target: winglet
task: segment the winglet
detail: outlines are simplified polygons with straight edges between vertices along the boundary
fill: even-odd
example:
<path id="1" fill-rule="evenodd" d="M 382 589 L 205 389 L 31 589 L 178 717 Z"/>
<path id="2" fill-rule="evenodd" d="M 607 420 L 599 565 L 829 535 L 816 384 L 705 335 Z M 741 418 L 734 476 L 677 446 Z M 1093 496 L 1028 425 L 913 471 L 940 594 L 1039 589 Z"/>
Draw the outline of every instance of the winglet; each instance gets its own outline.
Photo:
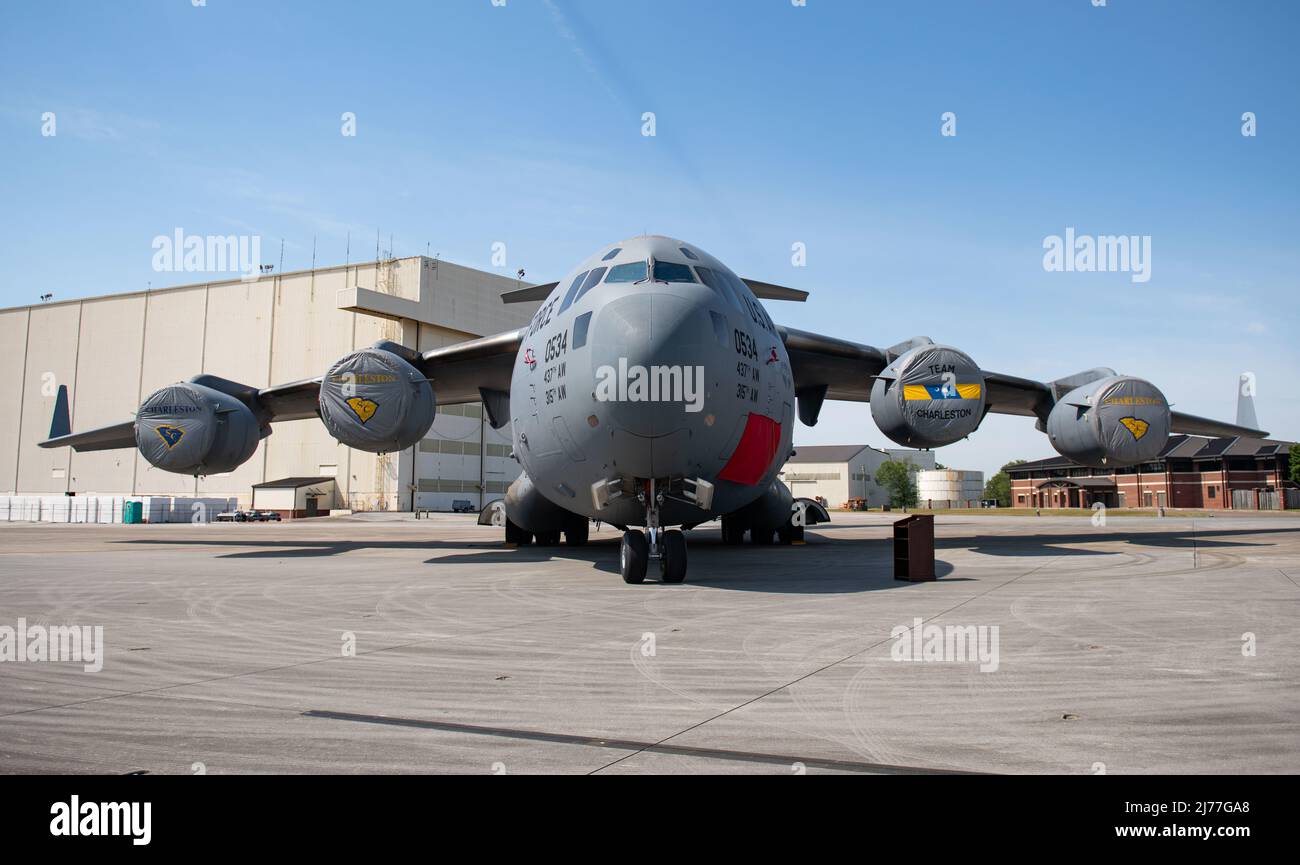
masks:
<path id="1" fill-rule="evenodd" d="M 55 406 L 48 438 L 53 439 L 71 434 L 70 412 L 66 385 L 60 385 L 57 392 Z"/>

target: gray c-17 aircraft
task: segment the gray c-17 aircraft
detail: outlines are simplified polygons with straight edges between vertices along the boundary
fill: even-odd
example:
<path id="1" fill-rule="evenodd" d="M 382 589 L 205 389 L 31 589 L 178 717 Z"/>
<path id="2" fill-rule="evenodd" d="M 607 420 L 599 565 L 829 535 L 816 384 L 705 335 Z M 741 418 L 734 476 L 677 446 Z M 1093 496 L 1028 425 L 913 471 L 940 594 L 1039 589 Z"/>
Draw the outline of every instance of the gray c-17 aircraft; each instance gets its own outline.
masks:
<path id="1" fill-rule="evenodd" d="M 902 446 L 934 449 L 974 433 L 988 412 L 1033 417 L 1059 453 L 1083 465 L 1125 467 L 1157 458 L 1170 434 L 1267 437 L 1265 432 L 1172 411 L 1163 394 L 1149 382 L 1101 367 L 1046 383 L 983 370 L 964 352 L 920 336 L 884 349 L 776 325 L 758 299 L 803 301 L 807 292 L 737 277 L 725 264 L 692 244 L 662 236 L 640 236 L 606 246 L 558 282 L 506 292 L 504 302 L 543 302 L 524 328 L 421 352 L 385 340 L 346 356 L 321 377 L 259 389 L 205 374 L 158 390 L 143 401 L 134 420 L 86 432 L 70 433 L 66 398 L 59 399 L 46 447 L 70 446 L 79 451 L 137 447 L 154 466 L 177 473 L 204 475 L 230 471 L 250 457 L 275 422 L 319 417 L 338 442 L 381 454 L 412 446 L 426 435 L 438 406 L 481 401 L 493 428 L 512 427 L 513 456 L 523 468 L 503 502 L 505 540 L 515 544 L 586 544 L 591 519 L 623 529 L 619 567 L 626 583 L 641 583 L 656 559 L 663 583 L 683 582 L 688 565 L 683 531 L 720 517 L 724 543 L 789 543 L 801 538 L 804 526 L 830 518 L 816 502 L 795 499 L 777 474 L 792 451 L 793 418 L 814 426 L 825 400 L 867 401 L 880 431 Z"/>

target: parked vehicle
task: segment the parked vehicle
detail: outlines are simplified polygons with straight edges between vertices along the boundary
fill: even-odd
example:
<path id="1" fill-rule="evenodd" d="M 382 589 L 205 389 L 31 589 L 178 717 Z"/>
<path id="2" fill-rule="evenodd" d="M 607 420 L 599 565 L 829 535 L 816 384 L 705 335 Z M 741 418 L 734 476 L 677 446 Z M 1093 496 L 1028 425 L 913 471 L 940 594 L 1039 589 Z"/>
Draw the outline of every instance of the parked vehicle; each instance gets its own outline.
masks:
<path id="1" fill-rule="evenodd" d="M 476 510 L 470 500 L 460 499 L 452 501 L 452 511 L 455 513 L 471 513 Z"/>

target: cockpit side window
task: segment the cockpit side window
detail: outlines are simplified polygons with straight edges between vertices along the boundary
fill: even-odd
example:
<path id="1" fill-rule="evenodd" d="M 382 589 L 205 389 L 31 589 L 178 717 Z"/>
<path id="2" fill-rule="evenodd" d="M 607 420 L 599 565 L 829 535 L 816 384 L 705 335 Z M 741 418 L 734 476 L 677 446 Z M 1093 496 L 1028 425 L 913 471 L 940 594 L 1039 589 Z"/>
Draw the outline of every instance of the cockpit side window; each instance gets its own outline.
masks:
<path id="1" fill-rule="evenodd" d="M 718 271 L 718 275 L 727 281 L 742 301 L 744 306 L 749 312 L 755 323 L 772 333 L 776 333 L 775 326 L 766 310 L 758 300 L 753 297 L 749 289 L 740 278 L 728 271 Z"/>
<path id="2" fill-rule="evenodd" d="M 722 279 L 718 273 L 707 267 L 697 264 L 696 270 L 699 277 L 702 282 L 725 300 L 729 300 L 732 306 L 743 312 L 745 308 L 730 286 Z"/>
<path id="3" fill-rule="evenodd" d="M 665 282 L 693 283 L 697 281 L 688 265 L 671 262 L 655 261 L 653 270 L 654 280 Z"/>
<path id="4" fill-rule="evenodd" d="M 602 257 L 602 261 L 608 261 L 615 257 L 622 251 L 622 247 L 616 247 L 608 252 Z"/>
<path id="5" fill-rule="evenodd" d="M 581 299 L 594 285 L 598 284 L 608 268 L 602 266 L 593 269 L 589 273 L 581 288 L 575 297 L 575 302 Z"/>
<path id="6" fill-rule="evenodd" d="M 580 288 L 589 272 L 582 272 L 574 278 L 565 296 L 559 309 L 559 313 L 563 313 L 573 303 Z"/>
<path id="7" fill-rule="evenodd" d="M 645 261 L 637 261 L 616 265 L 611 268 L 606 279 L 606 283 L 624 283 L 641 281 L 647 279 L 647 266 Z"/>

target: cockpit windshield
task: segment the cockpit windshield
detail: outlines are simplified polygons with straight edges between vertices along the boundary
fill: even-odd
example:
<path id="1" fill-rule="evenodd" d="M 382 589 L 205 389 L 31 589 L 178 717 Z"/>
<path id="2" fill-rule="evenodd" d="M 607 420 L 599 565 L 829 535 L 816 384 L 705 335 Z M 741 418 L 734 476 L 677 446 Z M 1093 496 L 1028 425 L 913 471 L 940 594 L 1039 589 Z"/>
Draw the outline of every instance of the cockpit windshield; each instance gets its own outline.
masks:
<path id="1" fill-rule="evenodd" d="M 655 261 L 653 272 L 655 281 L 667 282 L 692 283 L 696 282 L 695 276 L 688 265 L 671 262 Z"/>
<path id="2" fill-rule="evenodd" d="M 606 283 L 622 283 L 643 281 L 647 278 L 647 265 L 645 261 L 637 261 L 616 265 L 611 268 L 606 279 Z"/>

